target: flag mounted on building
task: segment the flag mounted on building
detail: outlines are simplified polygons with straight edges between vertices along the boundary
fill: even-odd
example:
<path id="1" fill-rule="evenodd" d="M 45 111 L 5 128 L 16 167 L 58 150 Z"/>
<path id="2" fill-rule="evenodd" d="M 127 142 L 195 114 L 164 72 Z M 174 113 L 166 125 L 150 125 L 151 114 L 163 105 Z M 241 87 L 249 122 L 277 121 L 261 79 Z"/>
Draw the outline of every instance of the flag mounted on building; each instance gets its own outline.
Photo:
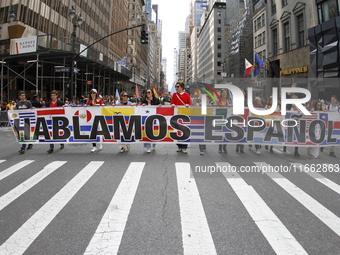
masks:
<path id="1" fill-rule="evenodd" d="M 117 63 L 124 67 L 126 67 L 127 57 L 129 55 L 125 55 L 122 59 L 120 59 Z"/>
<path id="2" fill-rule="evenodd" d="M 263 62 L 260 57 L 256 54 L 255 53 L 254 69 L 254 76 L 257 76 L 259 73 L 263 65 Z"/>
<path id="3" fill-rule="evenodd" d="M 253 66 L 246 58 L 245 61 L 245 75 L 243 76 L 247 77 L 249 74 Z"/>
<path id="4" fill-rule="evenodd" d="M 155 85 L 153 88 L 153 93 L 156 98 L 160 97 L 159 96 Z"/>

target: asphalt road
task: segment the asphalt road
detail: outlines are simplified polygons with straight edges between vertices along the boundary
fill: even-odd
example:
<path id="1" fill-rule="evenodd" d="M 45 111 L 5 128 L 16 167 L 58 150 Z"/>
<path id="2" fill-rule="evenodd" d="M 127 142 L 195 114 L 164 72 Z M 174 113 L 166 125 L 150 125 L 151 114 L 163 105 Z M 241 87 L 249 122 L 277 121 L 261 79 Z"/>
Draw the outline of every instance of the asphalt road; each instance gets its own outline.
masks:
<path id="1" fill-rule="evenodd" d="M 301 157 L 295 158 L 291 147 L 286 154 L 278 146 L 272 154 L 262 148 L 260 156 L 246 148 L 244 154 L 236 153 L 234 145 L 228 145 L 228 154 L 218 153 L 218 146 L 208 146 L 204 155 L 200 155 L 198 145 L 190 145 L 189 154 L 177 153 L 175 144 L 158 144 L 151 153 L 147 153 L 141 144 L 131 145 L 130 151 L 121 154 L 117 145 L 105 145 L 101 151 L 90 153 L 91 145 L 66 145 L 62 151 L 57 144 L 54 153 L 47 155 L 48 145 L 37 145 L 22 155 L 18 154 L 19 147 L 10 128 L 1 127 L 0 132 L 0 254 L 167 254 L 340 254 L 340 205 L 339 201 L 340 187 L 340 149 L 336 148 L 337 158 L 329 157 L 327 147 L 319 159 L 311 159 L 304 147 L 299 150 Z M 267 172 L 274 167 L 278 171 Z"/>

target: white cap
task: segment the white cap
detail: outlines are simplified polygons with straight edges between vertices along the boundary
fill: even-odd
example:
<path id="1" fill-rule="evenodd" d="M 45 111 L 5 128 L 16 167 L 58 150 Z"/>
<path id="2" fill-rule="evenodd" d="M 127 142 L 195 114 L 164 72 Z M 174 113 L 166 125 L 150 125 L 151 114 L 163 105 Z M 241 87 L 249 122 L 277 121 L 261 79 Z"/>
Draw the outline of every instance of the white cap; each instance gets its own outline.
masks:
<path id="1" fill-rule="evenodd" d="M 96 89 L 92 88 L 94 89 L 92 89 L 90 90 L 96 93 L 98 93 Z"/>

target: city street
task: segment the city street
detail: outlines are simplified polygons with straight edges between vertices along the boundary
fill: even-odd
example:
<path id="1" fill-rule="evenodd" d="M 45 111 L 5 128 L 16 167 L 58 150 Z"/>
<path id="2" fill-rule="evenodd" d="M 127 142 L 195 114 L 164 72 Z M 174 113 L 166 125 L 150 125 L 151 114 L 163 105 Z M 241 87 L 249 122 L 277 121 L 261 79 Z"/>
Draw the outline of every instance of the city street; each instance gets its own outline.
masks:
<path id="1" fill-rule="evenodd" d="M 132 144 L 130 151 L 120 154 L 118 144 L 104 144 L 101 151 L 90 154 L 91 144 L 66 145 L 62 151 L 56 144 L 54 153 L 47 155 L 48 145 L 35 145 L 23 155 L 18 154 L 19 146 L 10 127 L 0 127 L 0 143 L 0 254 L 152 254 L 339 254 L 340 240 L 340 173 L 339 168 L 340 148 L 335 149 L 336 158 L 329 156 L 329 148 L 325 148 L 318 159 L 312 159 L 305 148 L 299 148 L 300 158 L 293 157 L 294 150 L 291 146 L 285 154 L 280 147 L 274 147 L 274 154 L 261 148 L 261 155 L 257 155 L 246 146 L 244 154 L 236 153 L 236 145 L 227 145 L 228 154 L 218 153 L 218 145 L 208 145 L 205 154 L 201 156 L 197 144 L 189 146 L 188 155 L 176 151 L 176 144 L 159 144 L 148 154 L 141 144 Z M 281 167 L 275 173 L 263 172 L 271 166 Z M 257 169 L 264 170 L 257 173 L 246 173 L 246 169 Z"/>

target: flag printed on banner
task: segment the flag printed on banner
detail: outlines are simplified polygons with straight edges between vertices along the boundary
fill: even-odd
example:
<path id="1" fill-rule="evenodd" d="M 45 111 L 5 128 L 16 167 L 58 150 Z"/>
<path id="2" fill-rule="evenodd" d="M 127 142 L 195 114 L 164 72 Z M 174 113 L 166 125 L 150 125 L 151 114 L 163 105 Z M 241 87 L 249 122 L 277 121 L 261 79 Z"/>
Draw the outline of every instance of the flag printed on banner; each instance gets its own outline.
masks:
<path id="1" fill-rule="evenodd" d="M 263 62 L 260 57 L 256 54 L 255 55 L 254 70 L 254 77 L 258 75 L 263 65 Z"/>
<path id="2" fill-rule="evenodd" d="M 245 61 L 245 75 L 243 76 L 247 77 L 249 74 L 253 66 L 246 58 Z"/>

